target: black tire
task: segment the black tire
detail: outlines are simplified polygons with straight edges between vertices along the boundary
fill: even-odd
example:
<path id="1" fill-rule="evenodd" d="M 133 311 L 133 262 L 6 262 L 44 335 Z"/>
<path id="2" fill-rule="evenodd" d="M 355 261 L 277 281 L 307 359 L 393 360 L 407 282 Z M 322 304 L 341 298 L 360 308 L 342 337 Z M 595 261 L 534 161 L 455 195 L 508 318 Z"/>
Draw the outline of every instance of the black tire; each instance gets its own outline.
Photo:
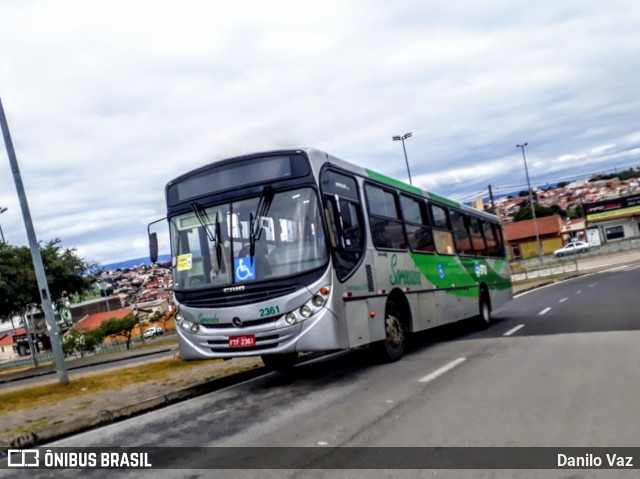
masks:
<path id="1" fill-rule="evenodd" d="M 271 370 L 284 371 L 292 369 L 295 365 L 297 361 L 298 357 L 298 353 L 283 353 L 279 354 L 262 355 L 261 358 L 264 364 L 267 368 Z"/>
<path id="2" fill-rule="evenodd" d="M 483 289 L 480 293 L 479 302 L 479 314 L 476 319 L 476 325 L 481 329 L 486 329 L 490 326 L 492 318 L 491 315 L 491 307 L 489 297 L 487 292 Z"/>
<path id="3" fill-rule="evenodd" d="M 563 253 L 559 253 L 558 252 L 557 257 L 562 257 L 563 255 Z"/>
<path id="4" fill-rule="evenodd" d="M 406 335 L 402 323 L 399 309 L 392 301 L 387 304 L 385 315 L 385 339 L 376 344 L 376 354 L 379 359 L 384 362 L 394 362 L 400 360 L 404 353 L 406 341 Z"/>

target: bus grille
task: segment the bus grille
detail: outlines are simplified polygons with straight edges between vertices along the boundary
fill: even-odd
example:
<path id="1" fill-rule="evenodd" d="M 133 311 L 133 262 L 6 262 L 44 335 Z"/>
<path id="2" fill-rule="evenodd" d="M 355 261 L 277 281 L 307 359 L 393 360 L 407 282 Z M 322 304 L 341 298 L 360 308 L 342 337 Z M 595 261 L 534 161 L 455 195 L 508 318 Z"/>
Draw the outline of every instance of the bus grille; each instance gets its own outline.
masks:
<path id="1" fill-rule="evenodd" d="M 273 324 L 276 320 L 272 317 L 267 318 L 245 321 L 242 322 L 242 328 L 252 327 L 267 324 Z M 214 329 L 237 328 L 231 323 L 219 323 L 217 324 L 200 324 L 200 328 L 210 329 Z"/>
<path id="2" fill-rule="evenodd" d="M 186 299 L 179 301 L 186 306 L 205 308 L 228 307 L 237 306 L 270 300 L 293 293 L 299 288 L 295 286 L 289 285 L 278 287 L 254 289 L 247 291 L 228 293 L 217 293 L 202 299 Z"/>

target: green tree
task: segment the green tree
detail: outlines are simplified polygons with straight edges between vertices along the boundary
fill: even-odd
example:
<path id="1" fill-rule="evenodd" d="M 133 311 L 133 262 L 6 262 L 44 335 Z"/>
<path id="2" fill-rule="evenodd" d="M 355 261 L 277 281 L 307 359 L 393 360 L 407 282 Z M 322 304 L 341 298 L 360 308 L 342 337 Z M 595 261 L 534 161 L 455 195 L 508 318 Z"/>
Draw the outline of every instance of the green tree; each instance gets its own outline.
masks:
<path id="1" fill-rule="evenodd" d="M 545 207 L 535 203 L 534 209 L 535 208 L 536 217 L 539 218 L 553 215 L 557 214 L 562 217 L 566 217 L 566 211 L 561 208 L 557 205 L 553 205 L 550 207 Z M 522 203 L 519 210 L 514 214 L 513 219 L 514 222 L 518 221 L 522 221 L 532 219 L 532 214 L 530 206 L 528 201 Z"/>
<path id="2" fill-rule="evenodd" d="M 551 214 L 559 215 L 561 218 L 566 219 L 567 217 L 567 211 L 563 209 L 558 205 L 554 204 L 549 207 L 549 210 L 553 213 Z"/>
<path id="3" fill-rule="evenodd" d="M 90 331 L 80 331 L 72 327 L 63 337 L 62 342 L 62 346 L 65 356 L 71 355 L 83 357 L 87 353 L 93 352 L 102 343 L 104 336 L 100 328 Z"/>
<path id="4" fill-rule="evenodd" d="M 0 318 L 7 319 L 15 315 L 24 315 L 26 311 L 39 306 L 41 302 L 30 250 L 27 246 L 16 246 L 0 243 Z M 40 245 L 40 249 L 52 302 L 58 310 L 63 307 L 68 297 L 88 291 L 92 288 L 97 278 L 87 273 L 94 265 L 77 256 L 75 249 L 63 249 L 60 245 L 60 240 L 56 239 Z"/>
<path id="5" fill-rule="evenodd" d="M 38 294 L 35 276 L 31 261 L 31 255 L 29 249 L 24 247 L 18 248 L 5 243 L 0 243 L 0 319 L 5 320 L 17 315 L 23 317 L 29 309 L 35 303 L 34 296 Z"/>
<path id="6" fill-rule="evenodd" d="M 568 218 L 570 219 L 574 219 L 583 218 L 584 216 L 584 210 L 582 204 L 580 204 L 568 210 Z"/>
<path id="7" fill-rule="evenodd" d="M 157 322 L 161 323 L 163 330 L 166 330 L 166 323 L 170 320 L 172 316 L 171 312 L 167 312 L 155 311 L 149 318 L 150 323 L 151 322 Z"/>
<path id="8" fill-rule="evenodd" d="M 104 336 L 116 339 L 120 337 L 124 338 L 126 342 L 126 349 L 130 348 L 131 339 L 134 328 L 138 326 L 138 319 L 135 314 L 131 313 L 120 319 L 116 318 L 112 318 L 102 323 L 102 325 L 98 328 Z"/>

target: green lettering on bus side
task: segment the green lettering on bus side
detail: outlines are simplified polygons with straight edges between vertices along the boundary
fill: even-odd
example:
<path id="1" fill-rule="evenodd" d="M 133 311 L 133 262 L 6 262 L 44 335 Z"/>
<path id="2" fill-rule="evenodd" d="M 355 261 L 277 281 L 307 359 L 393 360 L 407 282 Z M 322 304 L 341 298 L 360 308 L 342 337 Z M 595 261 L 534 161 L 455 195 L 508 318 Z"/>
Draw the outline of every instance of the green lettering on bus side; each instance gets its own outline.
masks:
<path id="1" fill-rule="evenodd" d="M 422 276 L 420 271 L 410 270 L 406 270 L 396 269 L 398 259 L 396 254 L 394 253 L 391 258 L 391 269 L 392 273 L 390 277 L 390 283 L 392 286 L 407 285 L 422 285 Z"/>

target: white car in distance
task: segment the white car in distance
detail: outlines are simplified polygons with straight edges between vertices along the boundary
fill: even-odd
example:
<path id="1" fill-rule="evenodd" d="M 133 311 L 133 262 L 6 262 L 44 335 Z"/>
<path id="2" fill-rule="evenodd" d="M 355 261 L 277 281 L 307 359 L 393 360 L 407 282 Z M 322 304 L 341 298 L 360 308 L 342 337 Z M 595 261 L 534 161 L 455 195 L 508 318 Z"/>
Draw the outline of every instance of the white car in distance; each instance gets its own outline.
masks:
<path id="1" fill-rule="evenodd" d="M 553 252 L 556 257 L 561 257 L 565 255 L 584 253 L 582 252 L 588 252 L 590 248 L 590 244 L 582 241 L 573 241 L 563 247 Z"/>
<path id="2" fill-rule="evenodd" d="M 151 327 L 144 332 L 143 337 L 148 338 L 163 334 L 163 329 L 160 327 Z"/>

